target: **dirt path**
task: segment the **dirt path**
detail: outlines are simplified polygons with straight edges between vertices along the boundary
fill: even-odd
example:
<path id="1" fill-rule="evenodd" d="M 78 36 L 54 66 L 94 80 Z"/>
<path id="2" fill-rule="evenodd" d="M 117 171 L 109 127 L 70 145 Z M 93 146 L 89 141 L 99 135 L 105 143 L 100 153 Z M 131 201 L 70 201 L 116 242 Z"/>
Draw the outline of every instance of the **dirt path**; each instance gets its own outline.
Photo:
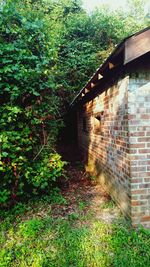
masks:
<path id="1" fill-rule="evenodd" d="M 106 192 L 101 186 L 94 183 L 94 181 L 92 182 L 89 176 L 85 171 L 83 165 L 82 158 L 80 155 L 78 150 L 74 147 L 65 147 L 61 149 L 61 154 L 63 154 L 65 160 L 69 162 L 67 170 L 68 181 L 66 183 L 63 181 L 61 186 L 62 190 L 62 194 L 67 201 L 68 205 L 61 207 L 54 206 L 53 212 L 54 216 L 72 216 L 76 214 L 80 211 L 82 211 L 86 214 L 88 213 L 92 213 L 93 217 L 100 220 L 106 221 L 107 223 L 111 223 L 116 220 L 121 216 L 120 211 L 118 207 L 114 203 Z"/>

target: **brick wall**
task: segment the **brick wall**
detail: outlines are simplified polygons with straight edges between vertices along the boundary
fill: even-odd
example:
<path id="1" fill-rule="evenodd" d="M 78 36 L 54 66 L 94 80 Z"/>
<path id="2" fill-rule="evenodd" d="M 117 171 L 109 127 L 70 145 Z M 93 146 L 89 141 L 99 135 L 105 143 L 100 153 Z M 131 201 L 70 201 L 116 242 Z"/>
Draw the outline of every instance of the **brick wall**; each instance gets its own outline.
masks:
<path id="1" fill-rule="evenodd" d="M 92 175 L 97 177 L 103 185 L 119 205 L 124 213 L 130 215 L 130 165 L 129 158 L 128 125 L 128 89 L 129 77 L 127 76 L 116 82 L 116 83 L 94 99 L 87 103 L 79 110 L 78 117 L 78 131 L 79 145 L 82 150 L 86 158 L 86 168 Z M 86 129 L 83 129 L 83 122 L 86 118 Z M 101 116 L 99 123 L 96 117 Z"/>
<path id="2" fill-rule="evenodd" d="M 130 78 L 129 86 L 128 103 L 130 117 L 129 124 L 129 133 L 130 151 L 131 173 L 131 212 L 132 220 L 134 225 L 141 224 L 147 227 L 150 227 L 150 75 L 148 69 L 142 70 L 139 69 L 137 72 L 132 74 Z"/>
<path id="3" fill-rule="evenodd" d="M 124 214 L 131 217 L 133 225 L 143 224 L 146 227 L 150 227 L 150 75 L 147 67 L 144 70 L 136 65 L 136 74 L 134 68 L 128 70 L 128 74 L 118 81 L 104 92 L 86 104 L 78 110 L 78 135 L 79 145 L 85 157 L 86 163 L 86 170 L 99 179 L 102 184 L 118 204 Z M 100 122 L 95 118 L 100 116 Z"/>

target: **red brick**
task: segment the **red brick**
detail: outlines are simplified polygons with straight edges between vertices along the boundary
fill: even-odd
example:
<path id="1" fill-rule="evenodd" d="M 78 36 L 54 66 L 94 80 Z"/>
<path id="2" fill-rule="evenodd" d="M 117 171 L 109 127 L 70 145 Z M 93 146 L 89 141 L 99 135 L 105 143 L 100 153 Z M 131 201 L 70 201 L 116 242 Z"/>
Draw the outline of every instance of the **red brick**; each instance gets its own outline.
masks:
<path id="1" fill-rule="evenodd" d="M 150 178 L 144 178 L 145 183 L 146 182 L 150 182 Z"/>
<path id="2" fill-rule="evenodd" d="M 139 187 L 142 188 L 150 188 L 150 184 L 140 184 Z"/>
<path id="3" fill-rule="evenodd" d="M 150 195 L 142 195 L 141 194 L 140 199 L 146 199 L 144 200 L 150 199 Z"/>
<path id="4" fill-rule="evenodd" d="M 150 221 L 150 216 L 144 216 L 141 218 L 141 222 Z"/>
<path id="5" fill-rule="evenodd" d="M 140 201 L 137 201 L 133 200 L 132 202 L 131 200 L 131 205 L 134 206 L 139 206 L 140 205 Z"/>
<path id="6" fill-rule="evenodd" d="M 132 120 L 128 122 L 130 123 L 128 124 L 133 125 L 140 125 L 140 120 Z"/>
<path id="7" fill-rule="evenodd" d="M 141 178 L 137 178 L 135 179 L 136 178 L 132 179 L 132 183 L 142 183 L 143 181 L 143 179 Z"/>
<path id="8" fill-rule="evenodd" d="M 144 160 L 142 161 L 138 161 L 138 165 L 150 165 L 150 160 Z"/>
<path id="9" fill-rule="evenodd" d="M 150 149 L 139 149 L 139 153 L 143 154 L 150 153 Z"/>
<path id="10" fill-rule="evenodd" d="M 144 131 L 142 132 L 135 132 L 131 133 L 133 132 L 129 133 L 129 137 L 130 136 L 136 137 L 145 136 L 145 132 Z"/>
<path id="11" fill-rule="evenodd" d="M 146 171 L 146 166 L 143 166 L 139 167 L 131 167 L 131 171 L 136 172 Z"/>
<path id="12" fill-rule="evenodd" d="M 138 190 L 132 190 L 132 195 L 137 195 L 140 194 L 138 195 L 145 194 L 147 193 L 147 190 L 143 189 L 140 189 Z"/>
<path id="13" fill-rule="evenodd" d="M 130 147 L 133 148 L 145 148 L 145 143 L 138 143 L 134 144 L 130 144 Z"/>
<path id="14" fill-rule="evenodd" d="M 150 114 L 141 114 L 140 118 L 141 116 L 141 119 L 150 119 Z"/>
<path id="15" fill-rule="evenodd" d="M 141 137 L 140 139 L 139 137 L 137 141 L 140 142 L 150 142 L 150 137 Z"/>

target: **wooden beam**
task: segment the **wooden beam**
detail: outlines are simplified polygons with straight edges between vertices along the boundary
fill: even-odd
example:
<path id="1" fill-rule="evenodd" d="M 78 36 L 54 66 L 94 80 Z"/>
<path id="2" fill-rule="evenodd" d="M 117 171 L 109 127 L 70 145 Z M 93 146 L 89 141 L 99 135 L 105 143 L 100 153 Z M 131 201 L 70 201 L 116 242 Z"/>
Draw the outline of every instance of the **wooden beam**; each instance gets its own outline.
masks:
<path id="1" fill-rule="evenodd" d="M 102 79 L 103 77 L 99 72 L 98 76 L 98 80 Z"/>
<path id="2" fill-rule="evenodd" d="M 84 97 L 85 95 L 85 88 L 82 92 L 81 96 Z"/>
<path id="3" fill-rule="evenodd" d="M 88 93 L 90 90 L 86 88 L 85 89 L 85 93 Z"/>
<path id="4" fill-rule="evenodd" d="M 95 84 L 91 82 L 91 88 L 94 88 Z"/>
<path id="5" fill-rule="evenodd" d="M 115 66 L 113 63 L 109 62 L 109 69 L 113 69 Z"/>
<path id="6" fill-rule="evenodd" d="M 148 29 L 143 32 L 136 35 L 135 35 L 127 40 L 126 39 L 125 46 L 125 57 L 124 64 L 126 64 L 135 59 L 149 52 L 150 52 L 150 29 Z"/>

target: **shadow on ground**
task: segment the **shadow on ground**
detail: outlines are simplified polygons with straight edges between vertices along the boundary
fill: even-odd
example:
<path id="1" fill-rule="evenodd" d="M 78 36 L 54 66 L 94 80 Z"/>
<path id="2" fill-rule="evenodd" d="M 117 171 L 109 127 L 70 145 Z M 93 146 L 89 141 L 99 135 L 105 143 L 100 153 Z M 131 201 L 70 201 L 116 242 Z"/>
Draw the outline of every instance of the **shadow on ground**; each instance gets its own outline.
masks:
<path id="1" fill-rule="evenodd" d="M 65 211 L 63 210 L 62 214 L 70 214 L 78 211 L 78 206 L 83 207 L 84 213 L 88 213 L 90 209 L 94 214 L 94 218 L 108 222 L 112 222 L 116 220 L 121 215 L 119 209 L 111 199 L 111 198 L 101 186 L 95 182 L 94 177 L 92 177 L 85 171 L 83 161 L 82 155 L 79 153 L 78 149 L 75 145 L 69 146 L 71 145 L 67 146 L 61 147 L 60 152 L 68 163 L 67 172 L 68 179 L 67 186 L 61 185 L 63 195 L 67 200 L 71 204 L 67 206 Z M 61 208 L 59 212 L 61 215 Z"/>

